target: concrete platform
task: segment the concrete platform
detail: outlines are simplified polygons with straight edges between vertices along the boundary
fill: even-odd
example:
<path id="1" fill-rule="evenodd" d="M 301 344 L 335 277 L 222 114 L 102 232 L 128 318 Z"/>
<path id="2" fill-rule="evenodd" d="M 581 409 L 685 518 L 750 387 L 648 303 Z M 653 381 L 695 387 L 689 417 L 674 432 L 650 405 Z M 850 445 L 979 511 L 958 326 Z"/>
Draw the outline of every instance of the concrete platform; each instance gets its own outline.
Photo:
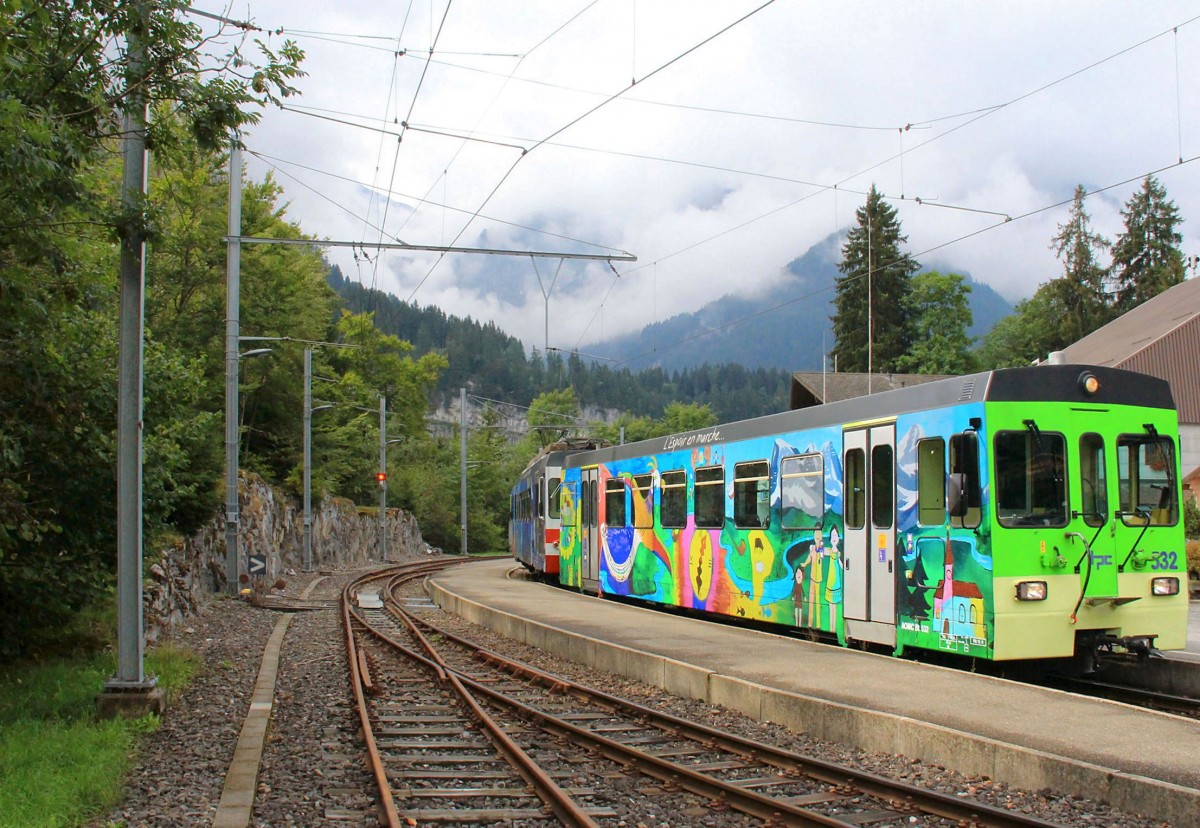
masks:
<path id="1" fill-rule="evenodd" d="M 901 754 L 974 775 L 982 775 L 1030 790 L 1047 789 L 1106 801 L 1123 810 L 1147 815 L 1179 828 L 1200 827 L 1200 722 L 1002 680 L 631 607 L 531 582 L 511 560 L 492 560 L 447 570 L 431 578 L 431 597 L 445 609 L 505 635 L 585 665 L 631 677 L 684 696 L 715 703 L 822 738 L 872 751 Z"/>

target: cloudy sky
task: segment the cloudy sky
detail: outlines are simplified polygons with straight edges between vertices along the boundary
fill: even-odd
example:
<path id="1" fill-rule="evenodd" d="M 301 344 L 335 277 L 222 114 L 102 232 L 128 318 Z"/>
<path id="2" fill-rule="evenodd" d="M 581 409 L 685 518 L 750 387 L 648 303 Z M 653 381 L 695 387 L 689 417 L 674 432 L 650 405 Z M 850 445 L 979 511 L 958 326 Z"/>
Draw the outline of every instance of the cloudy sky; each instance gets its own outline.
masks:
<path id="1" fill-rule="evenodd" d="M 347 277 L 415 302 L 494 322 L 531 345 L 543 346 L 544 288 L 550 291 L 550 346 L 581 349 L 733 292 L 796 298 L 781 271 L 812 244 L 848 226 L 872 183 L 893 200 L 913 253 L 924 266 L 965 270 L 1015 301 L 1062 271 L 1049 245 L 1077 184 L 1096 192 L 1086 202 L 1098 230 L 1113 238 L 1121 228 L 1120 209 L 1145 175 L 1154 171 L 1183 213 L 1184 254 L 1200 253 L 1200 157 L 1200 2 L 811 2 L 750 0 L 414 0 L 407 2 L 252 0 L 231 7 L 195 0 L 196 8 L 255 21 L 276 45 L 289 36 L 305 50 L 307 74 L 286 111 L 270 110 L 247 136 L 249 174 L 257 178 L 271 170 L 285 190 L 289 217 L 317 238 L 635 257 L 637 262 L 493 256 L 329 249 Z"/>

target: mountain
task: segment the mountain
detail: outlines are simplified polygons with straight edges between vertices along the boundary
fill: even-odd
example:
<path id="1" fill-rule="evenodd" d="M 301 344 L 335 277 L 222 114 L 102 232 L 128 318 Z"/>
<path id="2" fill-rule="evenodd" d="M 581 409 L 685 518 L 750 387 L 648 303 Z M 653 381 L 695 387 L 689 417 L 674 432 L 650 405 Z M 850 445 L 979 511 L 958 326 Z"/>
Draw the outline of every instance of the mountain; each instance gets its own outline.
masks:
<path id="1" fill-rule="evenodd" d="M 654 369 L 634 371 L 559 353 L 529 356 L 521 342 L 493 324 L 450 315 L 435 307 L 420 307 L 348 280 L 335 264 L 328 275 L 328 283 L 340 296 L 344 307 L 354 313 L 372 312 L 378 329 L 413 343 L 415 357 L 433 350 L 447 355 L 449 366 L 440 376 L 431 401 L 435 407 L 457 396 L 459 387 L 468 387 L 473 395 L 527 406 L 537 394 L 572 386 L 585 408 L 592 407 L 642 416 L 660 417 L 669 402 L 707 403 L 724 423 L 785 410 L 790 389 L 788 372 L 776 369 L 749 369 L 736 364 L 716 364 L 670 372 Z"/>
<path id="2" fill-rule="evenodd" d="M 769 293 L 747 297 L 728 294 L 691 313 L 683 313 L 644 328 L 641 332 L 589 347 L 593 353 L 628 363 L 635 369 L 658 367 L 668 371 L 734 362 L 748 368 L 776 368 L 788 371 L 821 370 L 823 354 L 833 348 L 832 321 L 840 246 L 838 235 L 832 234 L 789 263 Z M 973 320 L 967 332 L 974 337 L 982 337 L 1000 319 L 1012 312 L 1013 306 L 991 288 L 967 276 Z"/>

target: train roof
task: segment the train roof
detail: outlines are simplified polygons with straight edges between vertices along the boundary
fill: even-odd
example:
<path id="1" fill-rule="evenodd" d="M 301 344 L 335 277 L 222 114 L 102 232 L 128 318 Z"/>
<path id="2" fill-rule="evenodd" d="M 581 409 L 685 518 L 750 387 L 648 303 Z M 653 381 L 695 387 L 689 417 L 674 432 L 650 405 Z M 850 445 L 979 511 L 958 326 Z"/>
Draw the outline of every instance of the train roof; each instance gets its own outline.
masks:
<path id="1" fill-rule="evenodd" d="M 1076 365 L 1043 365 L 1034 367 L 1000 369 L 941 380 L 797 410 L 586 452 L 588 462 L 606 462 L 681 448 L 726 443 L 782 432 L 857 422 L 968 403 L 989 402 L 1073 402 L 1094 406 L 1128 405 L 1175 410 L 1169 384 L 1164 380 L 1135 372 L 1100 366 Z M 1099 389 L 1091 395 L 1084 391 L 1081 380 L 1089 373 L 1099 380 Z M 567 452 L 562 462 L 566 465 L 584 452 Z"/>

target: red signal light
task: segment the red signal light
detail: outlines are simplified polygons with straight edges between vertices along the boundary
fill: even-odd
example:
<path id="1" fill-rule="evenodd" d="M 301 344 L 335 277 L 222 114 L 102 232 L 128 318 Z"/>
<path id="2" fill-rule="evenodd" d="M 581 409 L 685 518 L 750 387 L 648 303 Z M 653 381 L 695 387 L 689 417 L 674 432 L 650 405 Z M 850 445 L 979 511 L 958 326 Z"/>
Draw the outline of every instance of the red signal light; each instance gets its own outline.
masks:
<path id="1" fill-rule="evenodd" d="M 381 471 L 377 472 L 375 476 L 377 481 L 381 484 L 385 482 L 387 478 L 386 472 Z"/>

